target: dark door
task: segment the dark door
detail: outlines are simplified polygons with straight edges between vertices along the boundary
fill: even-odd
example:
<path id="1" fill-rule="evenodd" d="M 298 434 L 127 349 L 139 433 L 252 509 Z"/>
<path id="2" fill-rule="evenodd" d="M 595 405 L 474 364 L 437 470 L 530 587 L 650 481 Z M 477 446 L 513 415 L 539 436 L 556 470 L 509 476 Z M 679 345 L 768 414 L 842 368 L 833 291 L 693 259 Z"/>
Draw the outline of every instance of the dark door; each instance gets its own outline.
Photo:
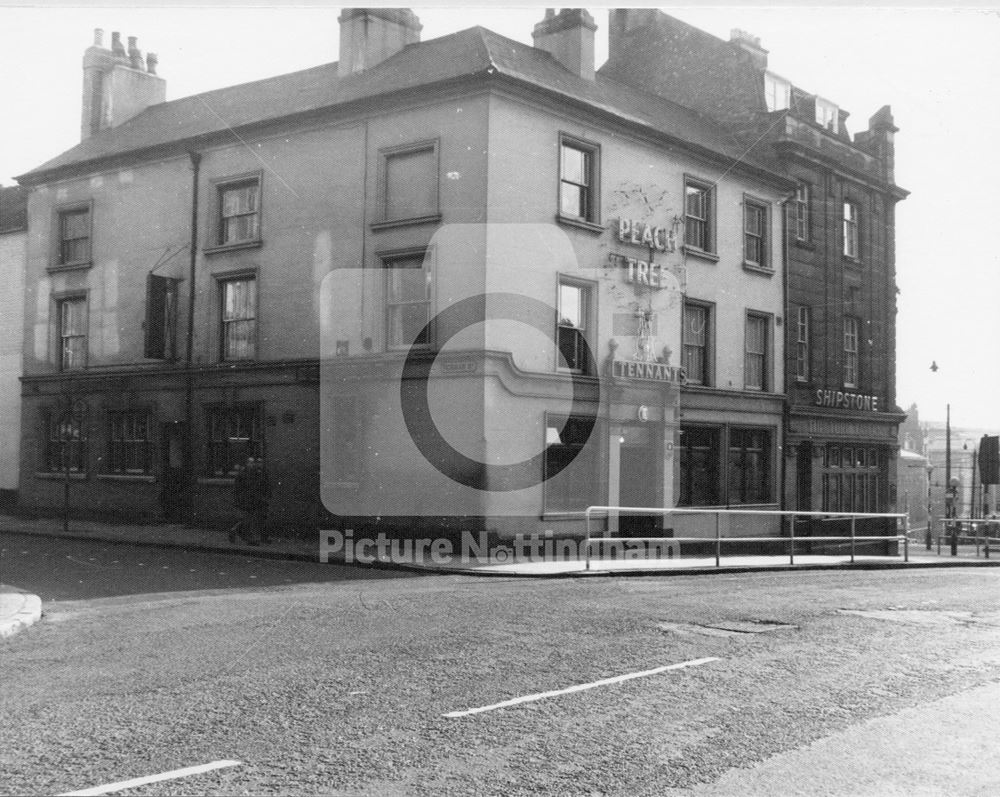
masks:
<path id="1" fill-rule="evenodd" d="M 184 459 L 183 455 L 184 445 L 185 423 L 177 421 L 161 423 L 161 466 L 163 475 L 161 484 L 160 501 L 164 519 L 174 522 L 184 521 L 190 487 L 189 480 L 184 472 Z"/>
<path id="2" fill-rule="evenodd" d="M 655 445 L 646 444 L 642 445 L 623 445 L 620 450 L 620 472 L 619 505 L 637 507 L 660 507 L 662 503 L 661 492 L 659 488 L 660 470 L 656 454 L 657 450 Z M 661 526 L 661 515 L 624 514 L 619 515 L 619 536 L 632 537 L 655 536 Z"/>
<path id="3" fill-rule="evenodd" d="M 799 444 L 796 463 L 796 509 L 806 511 L 812 511 L 812 442 L 806 441 Z M 801 537 L 813 535 L 813 521 L 811 517 L 796 518 L 795 535 Z"/>

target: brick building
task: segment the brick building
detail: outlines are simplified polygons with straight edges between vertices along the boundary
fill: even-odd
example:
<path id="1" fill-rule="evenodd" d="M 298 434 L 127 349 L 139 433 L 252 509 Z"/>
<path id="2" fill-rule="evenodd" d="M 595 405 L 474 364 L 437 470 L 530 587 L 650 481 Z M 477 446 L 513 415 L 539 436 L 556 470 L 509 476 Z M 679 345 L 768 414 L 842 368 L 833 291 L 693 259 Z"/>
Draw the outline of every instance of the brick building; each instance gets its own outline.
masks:
<path id="1" fill-rule="evenodd" d="M 762 156 L 765 150 L 780 160 L 782 171 L 796 182 L 796 191 L 785 198 L 787 213 L 783 246 L 787 268 L 787 300 L 784 326 L 787 415 L 783 464 L 787 509 L 842 511 L 890 511 L 896 504 L 897 425 L 905 416 L 895 404 L 895 301 L 894 205 L 908 194 L 894 182 L 893 136 L 897 131 L 888 105 L 872 116 L 867 129 L 850 136 L 847 126 L 848 113 L 831 100 L 808 92 L 768 70 L 768 54 L 756 37 L 737 30 L 727 42 L 655 10 L 618 10 L 611 12 L 611 53 L 601 73 L 630 85 L 639 85 L 713 118 Z"/>
<path id="2" fill-rule="evenodd" d="M 163 84 L 134 42 L 105 49 L 99 36 L 84 58 L 83 142 L 18 179 L 30 189 L 23 395 L 22 504 L 37 508 L 58 505 L 66 465 L 88 511 L 152 518 L 186 516 L 204 523 L 228 519 L 233 467 L 249 453 L 264 457 L 273 488 L 273 517 L 290 524 L 315 523 L 323 512 L 408 527 L 455 523 L 498 531 L 579 533 L 581 509 L 591 504 L 671 506 L 714 481 L 714 503 L 777 506 L 780 495 L 784 366 L 781 199 L 795 188 L 773 156 L 747 156 L 724 126 L 655 94 L 594 72 L 594 21 L 580 9 L 550 13 L 535 27 L 533 48 L 477 27 L 421 43 L 418 18 L 405 9 L 345 9 L 340 18 L 340 62 L 165 103 Z M 468 469 L 455 479 L 435 467 L 402 409 L 421 379 L 437 399 L 436 423 Z M 702 386 L 683 401 L 692 436 L 680 435 L 679 386 L 684 371 Z M 460 494 L 455 485 L 467 476 L 489 488 Z M 643 520 L 611 519 L 618 531 L 649 527 Z"/>

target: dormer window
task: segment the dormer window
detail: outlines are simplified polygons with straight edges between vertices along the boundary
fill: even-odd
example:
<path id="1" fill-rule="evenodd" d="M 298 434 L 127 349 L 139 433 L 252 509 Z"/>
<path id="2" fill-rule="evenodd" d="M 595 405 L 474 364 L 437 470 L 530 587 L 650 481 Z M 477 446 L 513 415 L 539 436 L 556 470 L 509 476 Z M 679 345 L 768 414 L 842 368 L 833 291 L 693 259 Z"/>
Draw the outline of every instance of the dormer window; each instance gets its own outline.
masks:
<path id="1" fill-rule="evenodd" d="M 789 82 L 769 72 L 765 72 L 764 80 L 765 82 L 765 97 L 766 107 L 769 112 L 788 109 L 790 107 L 791 85 Z"/>
<path id="2" fill-rule="evenodd" d="M 838 133 L 838 126 L 839 110 L 837 105 L 821 98 L 817 97 L 815 101 L 815 117 L 816 123 L 834 133 Z"/>

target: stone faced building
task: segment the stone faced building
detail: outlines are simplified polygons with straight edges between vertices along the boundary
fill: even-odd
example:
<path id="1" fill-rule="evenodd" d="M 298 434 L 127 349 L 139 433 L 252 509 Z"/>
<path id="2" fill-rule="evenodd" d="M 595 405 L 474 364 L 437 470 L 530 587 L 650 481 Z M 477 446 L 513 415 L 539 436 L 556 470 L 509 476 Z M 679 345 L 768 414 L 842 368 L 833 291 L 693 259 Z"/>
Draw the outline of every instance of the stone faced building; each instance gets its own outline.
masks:
<path id="1" fill-rule="evenodd" d="M 30 188 L 21 501 L 35 507 L 58 505 L 66 470 L 89 510 L 211 522 L 228 518 L 233 470 L 247 455 L 263 456 L 273 488 L 273 518 L 298 526 L 332 514 L 411 529 L 423 525 L 576 534 L 587 504 L 672 506 L 699 481 L 682 443 L 678 388 L 685 368 L 704 384 L 704 398 L 684 410 L 702 428 L 715 430 L 722 503 L 778 503 L 784 365 L 780 199 L 795 187 L 768 158 L 745 157 L 724 127 L 647 91 L 594 74 L 592 19 L 579 9 L 549 15 L 534 29 L 535 48 L 475 28 L 421 43 L 419 20 L 406 9 L 346 9 L 341 16 L 341 62 L 170 102 L 159 102 L 140 53 L 87 52 L 84 95 L 136 115 L 116 118 L 85 103 L 82 144 L 20 178 Z M 644 521 L 612 518 L 616 530 L 646 529 Z M 423 399 L 421 418 L 403 416 Z M 115 69 L 129 79 L 94 78 Z"/>
<path id="2" fill-rule="evenodd" d="M 786 509 L 835 511 L 890 511 L 895 505 L 897 426 L 904 416 L 895 403 L 895 300 L 894 205 L 908 194 L 894 183 L 893 136 L 897 131 L 888 105 L 869 120 L 868 129 L 851 136 L 847 128 L 848 113 L 831 100 L 810 93 L 768 70 L 768 54 L 757 38 L 737 30 L 726 42 L 654 10 L 618 10 L 611 13 L 611 54 L 601 73 L 631 85 L 639 85 L 715 119 L 758 152 L 766 150 L 780 160 L 784 172 L 796 182 L 795 192 L 784 199 L 787 212 L 783 246 L 787 267 L 787 302 L 784 327 L 787 419 L 784 459 Z"/>

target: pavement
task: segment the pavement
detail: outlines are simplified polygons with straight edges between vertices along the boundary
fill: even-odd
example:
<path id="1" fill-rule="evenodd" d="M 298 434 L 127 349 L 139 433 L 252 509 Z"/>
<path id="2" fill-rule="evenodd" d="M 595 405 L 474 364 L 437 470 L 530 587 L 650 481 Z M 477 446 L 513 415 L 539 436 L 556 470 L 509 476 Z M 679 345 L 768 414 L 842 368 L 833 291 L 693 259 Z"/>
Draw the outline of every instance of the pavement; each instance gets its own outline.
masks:
<path id="1" fill-rule="evenodd" d="M 0 638 L 7 638 L 37 622 L 41 617 L 41 600 L 38 596 L 8 585 L 0 584 Z"/>
<path id="2" fill-rule="evenodd" d="M 911 534 L 908 561 L 902 556 L 856 556 L 854 563 L 846 552 L 832 555 L 796 554 L 793 563 L 788 556 L 723 556 L 721 567 L 716 567 L 714 557 L 677 556 L 677 549 L 663 551 L 668 556 L 652 558 L 623 556 L 619 558 L 592 558 L 589 568 L 581 555 L 557 557 L 533 555 L 506 544 L 489 551 L 486 559 L 463 557 L 449 546 L 449 556 L 434 556 L 430 547 L 387 544 L 382 550 L 374 546 L 360 547 L 361 540 L 351 540 L 353 547 L 330 548 L 327 558 L 323 560 L 320 538 L 274 537 L 266 547 L 229 542 L 225 531 L 195 528 L 180 524 L 115 524 L 73 519 L 66 532 L 59 518 L 29 518 L 0 514 L 0 532 L 165 548 L 181 548 L 189 552 L 234 553 L 260 558 L 396 569 L 443 574 L 463 573 L 486 576 L 551 577 L 571 577 L 613 575 L 670 575 L 727 572 L 779 571 L 791 569 L 896 568 L 1000 565 L 1000 550 L 987 560 L 974 545 L 960 545 L 958 556 L 952 557 L 947 546 L 939 553 L 925 550 L 921 538 Z"/>

